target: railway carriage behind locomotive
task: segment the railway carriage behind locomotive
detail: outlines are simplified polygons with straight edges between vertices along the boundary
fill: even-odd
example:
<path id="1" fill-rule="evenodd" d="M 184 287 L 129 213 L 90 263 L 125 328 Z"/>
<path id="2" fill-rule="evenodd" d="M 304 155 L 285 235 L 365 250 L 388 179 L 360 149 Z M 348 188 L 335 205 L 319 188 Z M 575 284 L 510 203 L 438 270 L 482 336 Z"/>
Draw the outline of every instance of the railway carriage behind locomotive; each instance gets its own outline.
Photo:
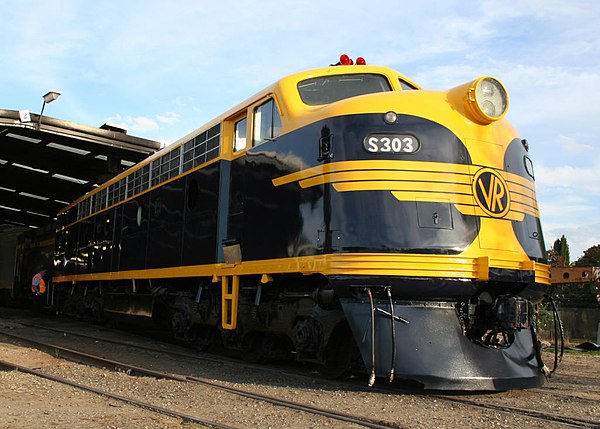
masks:
<path id="1" fill-rule="evenodd" d="M 543 381 L 543 367 L 535 334 L 534 305 L 542 299 L 549 277 L 535 194 L 533 170 L 527 144 L 503 118 L 509 105 L 506 91 L 498 80 L 486 76 L 447 91 L 427 91 L 397 72 L 385 67 L 352 64 L 343 56 L 341 65 L 289 75 L 196 131 L 148 158 L 76 201 L 60 213 L 55 256 L 54 300 L 66 313 L 89 314 L 98 319 L 117 313 L 148 316 L 171 327 L 175 336 L 205 347 L 217 341 L 252 358 L 293 357 L 300 361 L 320 363 L 332 374 L 364 369 L 373 376 L 415 380 L 430 389 L 506 389 L 539 386 Z"/>

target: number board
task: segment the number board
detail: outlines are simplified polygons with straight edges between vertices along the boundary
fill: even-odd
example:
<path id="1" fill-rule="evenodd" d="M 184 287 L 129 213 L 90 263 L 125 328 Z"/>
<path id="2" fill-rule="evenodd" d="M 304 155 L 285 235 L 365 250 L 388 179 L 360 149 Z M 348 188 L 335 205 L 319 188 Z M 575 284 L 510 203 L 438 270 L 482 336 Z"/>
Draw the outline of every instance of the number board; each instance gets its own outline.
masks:
<path id="1" fill-rule="evenodd" d="M 416 137 L 412 135 L 402 134 L 369 134 L 363 141 L 363 146 L 366 151 L 372 153 L 382 153 L 407 154 L 416 152 L 420 147 L 420 143 Z"/>

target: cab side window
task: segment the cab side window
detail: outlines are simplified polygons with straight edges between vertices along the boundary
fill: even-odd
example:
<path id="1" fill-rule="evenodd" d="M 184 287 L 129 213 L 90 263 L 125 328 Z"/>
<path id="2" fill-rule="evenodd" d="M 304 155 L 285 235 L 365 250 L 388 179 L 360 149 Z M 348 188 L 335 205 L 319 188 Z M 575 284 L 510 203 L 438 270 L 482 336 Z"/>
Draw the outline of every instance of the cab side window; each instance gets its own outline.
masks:
<path id="1" fill-rule="evenodd" d="M 281 116 L 273 99 L 270 100 L 255 108 L 254 113 L 254 121 L 253 146 L 256 146 L 268 141 L 272 140 L 280 134 L 281 130 Z"/>
<path id="2" fill-rule="evenodd" d="M 234 147 L 235 152 L 242 150 L 246 148 L 246 136 L 247 122 L 247 118 L 243 118 L 235 123 Z"/>
<path id="3" fill-rule="evenodd" d="M 399 79 L 399 81 L 400 85 L 403 90 L 417 90 L 417 88 L 405 81 L 401 79 Z"/>

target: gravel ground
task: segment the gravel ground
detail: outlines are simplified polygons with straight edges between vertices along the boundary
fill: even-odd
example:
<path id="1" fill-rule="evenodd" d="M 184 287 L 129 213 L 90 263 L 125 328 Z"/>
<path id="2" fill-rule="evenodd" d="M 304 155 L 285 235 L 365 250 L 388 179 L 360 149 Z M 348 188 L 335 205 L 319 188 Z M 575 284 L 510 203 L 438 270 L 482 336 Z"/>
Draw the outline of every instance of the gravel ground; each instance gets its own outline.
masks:
<path id="1" fill-rule="evenodd" d="M 321 381 L 286 373 L 270 367 L 251 367 L 224 359 L 205 362 L 86 340 L 25 327 L 13 319 L 4 318 L 0 308 L 0 328 L 25 336 L 38 335 L 42 340 L 90 352 L 99 352 L 109 358 L 180 375 L 192 375 L 250 391 L 348 413 L 357 414 L 396 424 L 401 428 L 558 428 L 562 425 L 517 414 L 479 408 L 446 400 L 464 398 L 479 402 L 528 409 L 595 421 L 600 422 L 600 354 L 567 353 L 557 375 L 541 389 L 490 394 L 450 396 L 381 392 L 342 383 Z M 0 336 L 0 359 L 39 369 L 47 373 L 63 376 L 83 384 L 240 428 L 352 428 L 349 424 L 248 399 L 201 385 L 129 375 L 66 361 L 41 351 L 26 347 Z M 91 428 L 186 428 L 200 426 L 58 383 L 15 371 L 1 371 L 0 376 L 0 404 L 5 410 L 0 416 L 0 428 L 60 428 L 64 427 Z M 152 344 L 175 351 L 178 347 L 117 332 L 107 333 L 96 326 L 52 319 L 46 325 L 72 325 L 69 329 L 92 335 L 108 335 L 136 343 Z M 552 355 L 545 357 L 551 363 Z"/>

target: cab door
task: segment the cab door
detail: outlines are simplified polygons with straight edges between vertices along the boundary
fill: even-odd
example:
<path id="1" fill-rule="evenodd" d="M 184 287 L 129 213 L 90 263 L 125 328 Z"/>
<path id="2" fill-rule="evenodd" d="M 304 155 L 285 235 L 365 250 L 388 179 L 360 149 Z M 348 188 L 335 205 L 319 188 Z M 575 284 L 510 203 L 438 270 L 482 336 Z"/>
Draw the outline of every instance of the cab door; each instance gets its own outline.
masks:
<path id="1" fill-rule="evenodd" d="M 219 204 L 219 219 L 217 243 L 217 262 L 224 262 L 235 263 L 241 261 L 241 249 L 244 224 L 245 188 L 245 152 L 247 143 L 248 125 L 246 110 L 245 109 L 223 123 L 223 158 L 220 171 Z"/>
<path id="2" fill-rule="evenodd" d="M 275 227 L 278 213 L 272 214 L 273 208 L 278 206 L 271 193 L 273 189 L 270 157 L 258 148 L 269 146 L 268 152 L 272 157 L 275 152 L 276 138 L 281 130 L 281 117 L 273 95 L 267 95 L 253 103 L 224 122 L 224 131 L 228 136 L 224 141 L 224 153 L 221 171 L 220 206 L 220 238 L 219 242 L 221 261 L 234 263 L 244 260 L 264 259 L 273 256 L 272 251 L 278 245 L 272 241 L 279 238 L 279 234 L 273 234 L 273 230 L 280 231 Z"/>

